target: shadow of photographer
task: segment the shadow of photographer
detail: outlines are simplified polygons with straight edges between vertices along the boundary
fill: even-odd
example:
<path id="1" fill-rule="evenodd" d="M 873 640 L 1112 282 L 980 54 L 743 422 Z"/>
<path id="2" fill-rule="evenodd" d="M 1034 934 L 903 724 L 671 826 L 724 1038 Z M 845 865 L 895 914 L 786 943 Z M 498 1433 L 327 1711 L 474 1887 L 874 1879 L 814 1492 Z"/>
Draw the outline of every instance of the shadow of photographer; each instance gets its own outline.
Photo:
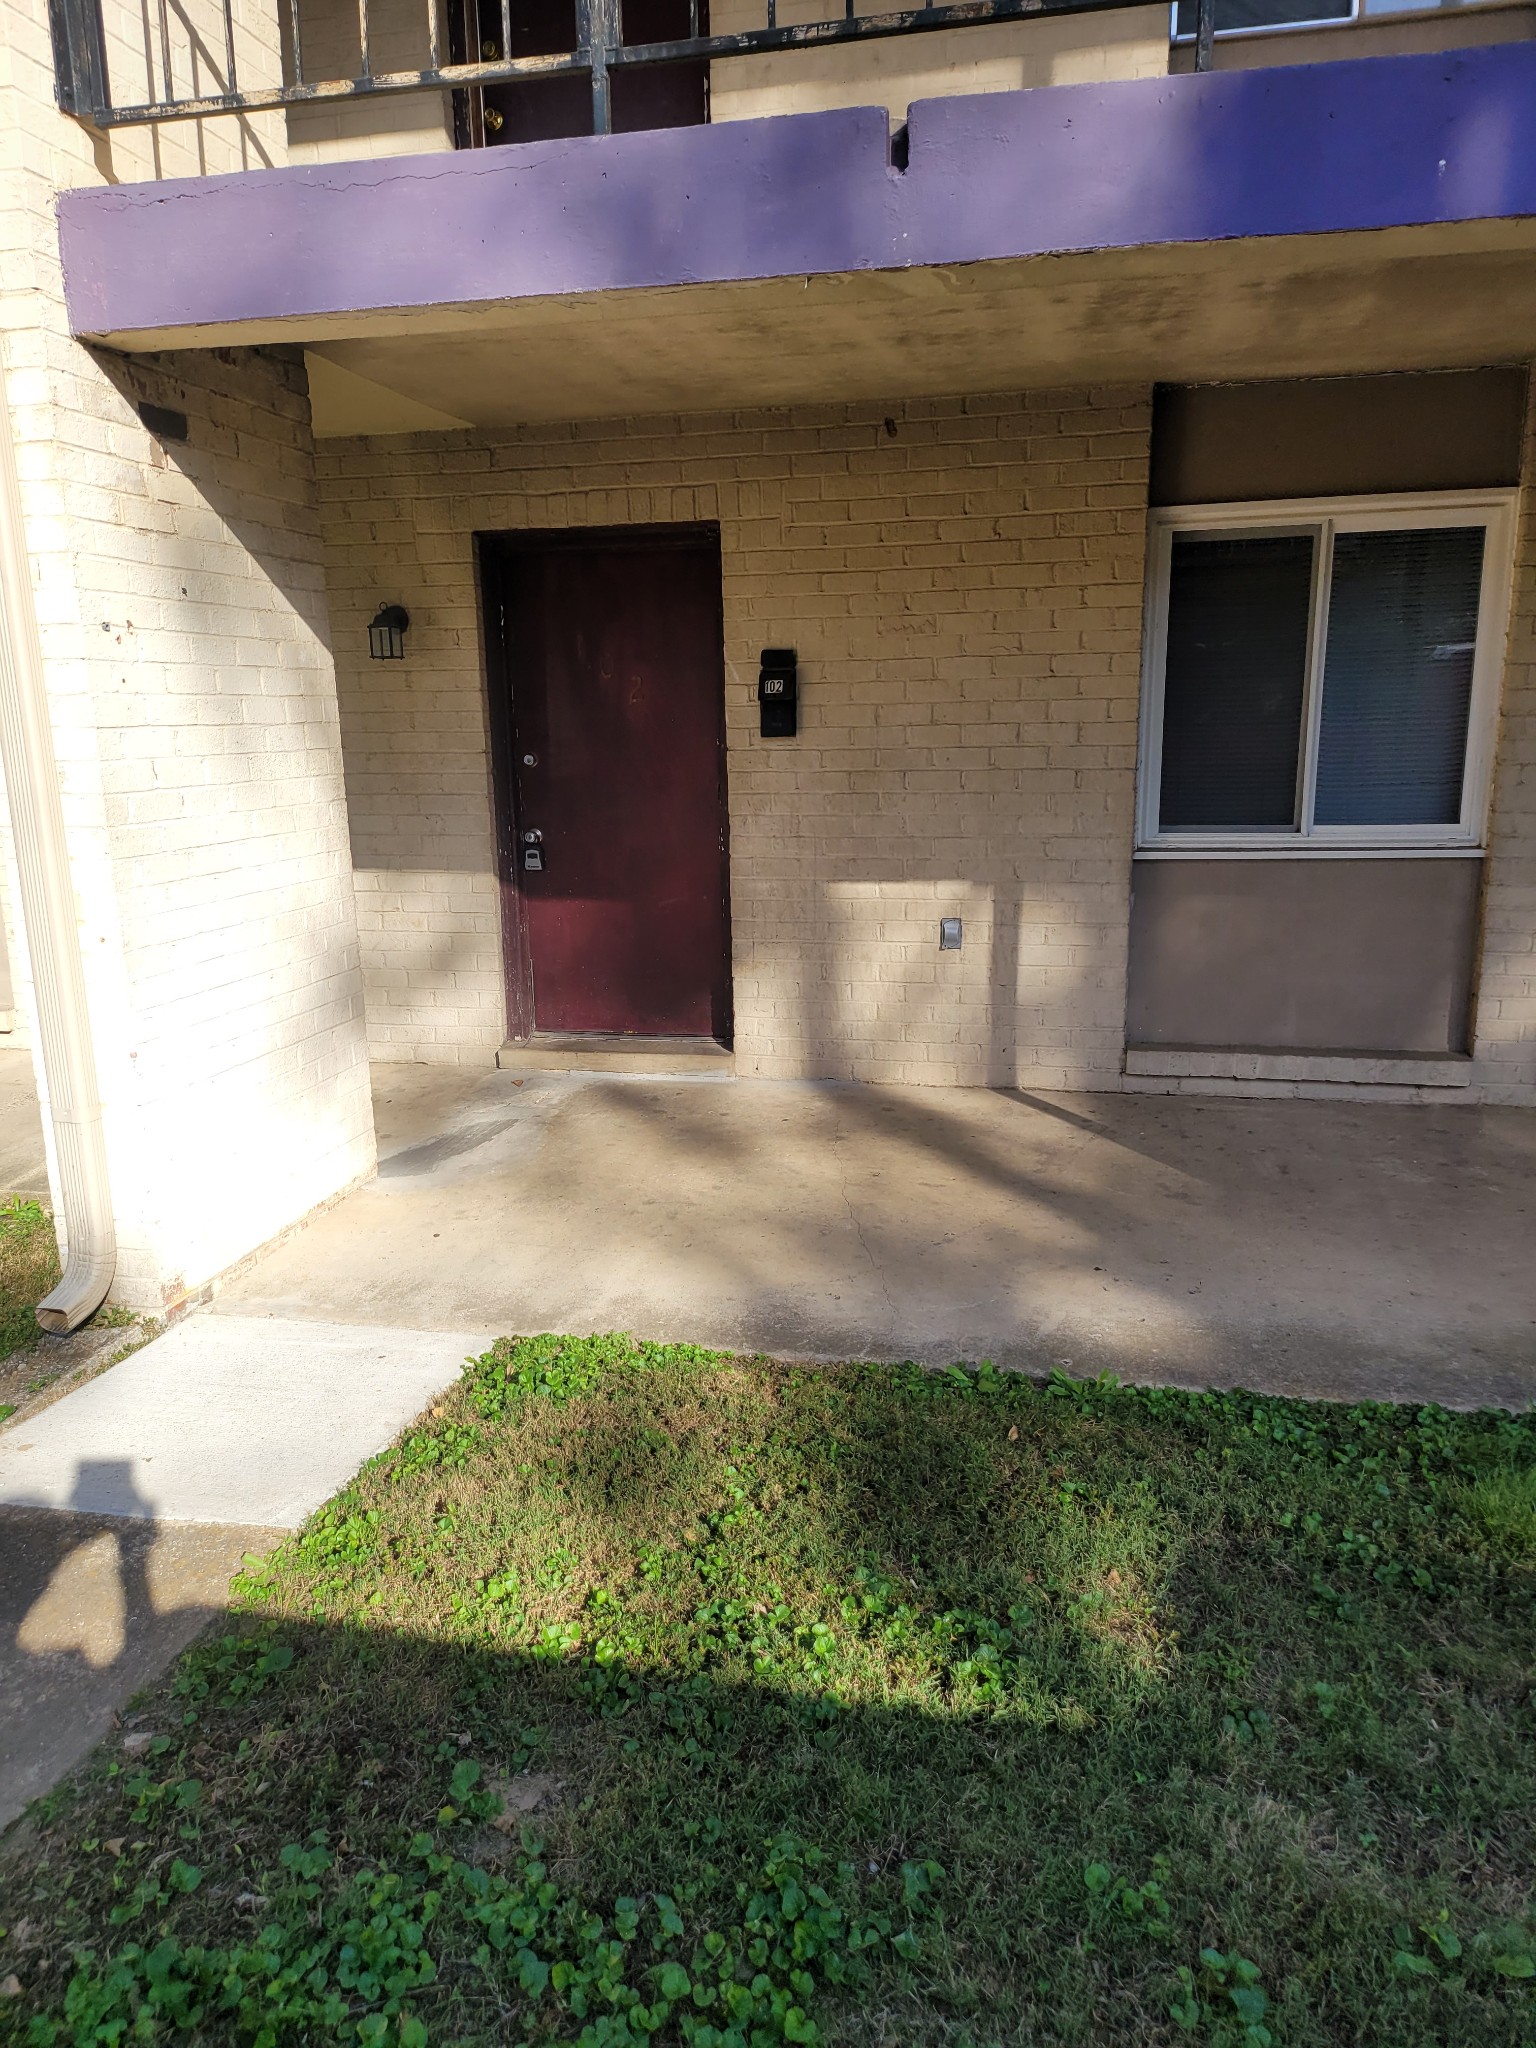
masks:
<path id="1" fill-rule="evenodd" d="M 266 1547 L 272 1532 L 244 1528 L 170 1524 L 156 1520 L 154 1503 L 141 1492 L 131 1459 L 90 1459 L 79 1462 L 68 1508 L 0 1505 L 0 1828 L 49 1787 L 110 1728 L 117 1710 L 136 1690 L 153 1678 L 223 1605 L 228 1580 L 247 1551 Z"/>

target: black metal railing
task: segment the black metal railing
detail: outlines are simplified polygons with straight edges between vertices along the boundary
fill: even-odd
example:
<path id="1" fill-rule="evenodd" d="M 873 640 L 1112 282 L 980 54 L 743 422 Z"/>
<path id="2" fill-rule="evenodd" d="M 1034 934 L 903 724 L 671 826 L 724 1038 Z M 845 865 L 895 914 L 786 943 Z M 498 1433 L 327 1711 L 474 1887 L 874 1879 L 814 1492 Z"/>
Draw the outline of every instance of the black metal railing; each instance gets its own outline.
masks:
<path id="1" fill-rule="evenodd" d="M 875 14 L 855 13 L 855 0 L 843 0 L 842 12 L 822 20 L 785 24 L 778 19 L 781 0 L 766 0 L 762 25 L 732 33 L 710 34 L 701 16 L 701 0 L 685 0 L 689 34 L 675 39 L 624 42 L 622 0 L 575 0 L 575 47 L 511 57 L 522 0 L 484 0 L 472 16 L 477 28 L 499 15 L 500 38 L 464 31 L 464 0 L 425 0 L 420 69 L 373 69 L 370 0 L 359 0 L 353 75 L 312 78 L 306 68 L 301 0 L 281 0 L 282 82 L 241 88 L 234 0 L 209 0 L 208 17 L 219 24 L 211 38 L 194 30 L 184 0 L 147 0 L 142 71 L 149 97 L 121 105 L 114 99 L 101 0 L 50 0 L 58 105 L 99 130 L 434 90 L 483 95 L 486 88 L 583 77 L 590 83 L 592 133 L 611 132 L 614 78 L 640 69 L 691 64 L 981 25 L 1108 10 L 1125 0 L 965 0 Z M 1196 69 L 1210 69 L 1216 0 L 1197 0 Z"/>

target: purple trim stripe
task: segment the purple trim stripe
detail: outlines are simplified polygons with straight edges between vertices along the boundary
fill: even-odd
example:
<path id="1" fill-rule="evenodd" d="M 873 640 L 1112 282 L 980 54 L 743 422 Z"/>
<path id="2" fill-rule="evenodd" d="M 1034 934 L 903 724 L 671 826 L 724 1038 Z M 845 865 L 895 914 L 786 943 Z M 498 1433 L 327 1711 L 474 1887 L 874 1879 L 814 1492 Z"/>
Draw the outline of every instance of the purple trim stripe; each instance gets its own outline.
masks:
<path id="1" fill-rule="evenodd" d="M 885 112 L 868 108 L 433 156 L 310 166 L 62 193 L 59 211 L 69 317 L 77 335 L 114 335 L 655 286 L 962 263 L 1092 249 L 1380 228 L 1536 214 L 1536 45 L 1516 44 L 1449 53 L 921 101 L 911 109 L 909 169 L 890 167 Z"/>

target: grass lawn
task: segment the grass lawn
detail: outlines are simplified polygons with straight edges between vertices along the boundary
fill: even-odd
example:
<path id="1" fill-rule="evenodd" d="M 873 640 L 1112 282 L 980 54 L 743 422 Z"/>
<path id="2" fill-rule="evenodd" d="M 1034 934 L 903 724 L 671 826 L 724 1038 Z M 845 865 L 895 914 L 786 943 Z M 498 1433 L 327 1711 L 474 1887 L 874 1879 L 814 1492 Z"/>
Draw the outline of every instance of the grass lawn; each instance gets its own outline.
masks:
<path id="1" fill-rule="evenodd" d="M 34 1345 L 40 1335 L 33 1308 L 59 1280 L 58 1254 L 51 1220 L 37 1201 L 19 1195 L 0 1200 L 0 1362 Z M 0 1421 L 15 1407 L 0 1400 Z"/>
<path id="2" fill-rule="evenodd" d="M 439 1407 L 242 1585 L 236 1619 L 193 1649 L 120 1737 L 22 1823 L 0 1873 L 0 2041 L 22 2043 L 399 2044 L 627 2043 L 1196 2044 L 1209 2048 L 1536 2042 L 1536 1418 L 1294 1402 L 854 1365 L 805 1370 L 699 1352 L 543 1338 L 497 1345 Z"/>
<path id="3" fill-rule="evenodd" d="M 60 1267 L 53 1220 L 37 1200 L 17 1193 L 0 1199 L 0 1425 L 19 1415 L 21 1419 L 80 1382 L 81 1378 L 120 1360 L 160 1331 L 161 1325 L 120 1306 L 102 1306 L 84 1327 L 85 1332 L 137 1328 L 136 1334 L 109 1356 L 69 1341 L 43 1337 L 34 1309 L 59 1281 Z"/>

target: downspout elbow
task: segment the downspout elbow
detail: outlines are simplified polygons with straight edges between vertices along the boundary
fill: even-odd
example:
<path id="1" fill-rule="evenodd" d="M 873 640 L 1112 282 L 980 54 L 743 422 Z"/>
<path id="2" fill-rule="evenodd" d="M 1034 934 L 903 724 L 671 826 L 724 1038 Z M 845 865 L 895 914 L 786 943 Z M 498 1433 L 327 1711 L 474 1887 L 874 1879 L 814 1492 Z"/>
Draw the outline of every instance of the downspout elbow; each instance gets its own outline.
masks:
<path id="1" fill-rule="evenodd" d="M 65 1336 L 86 1322 L 104 1302 L 116 1270 L 115 1224 L 109 1199 L 103 1127 L 99 1108 L 93 1117 L 83 1120 L 56 1115 L 53 1119 L 56 1159 L 67 1232 L 67 1258 L 59 1284 L 36 1306 L 36 1319 L 44 1332 Z"/>

